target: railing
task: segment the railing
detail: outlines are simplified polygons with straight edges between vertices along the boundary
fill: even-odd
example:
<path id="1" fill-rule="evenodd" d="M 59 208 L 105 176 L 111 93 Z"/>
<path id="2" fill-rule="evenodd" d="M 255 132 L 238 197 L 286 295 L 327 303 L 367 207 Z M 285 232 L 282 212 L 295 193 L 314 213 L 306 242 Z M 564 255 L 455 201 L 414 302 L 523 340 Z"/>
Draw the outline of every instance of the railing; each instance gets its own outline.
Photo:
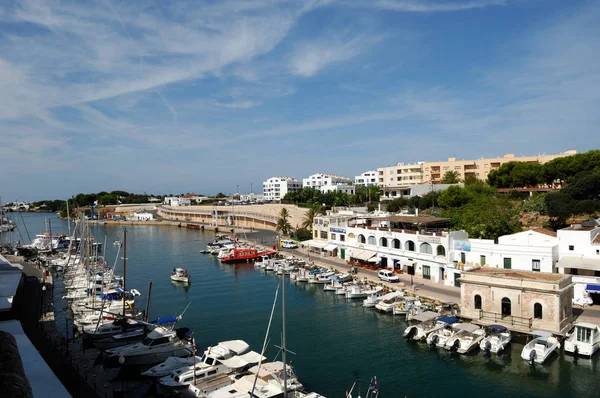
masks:
<path id="1" fill-rule="evenodd" d="M 532 324 L 532 318 L 527 318 L 519 317 L 508 315 L 503 315 L 499 313 L 491 312 L 480 310 L 479 315 L 480 320 L 492 321 L 495 323 L 499 323 L 530 328 L 531 328 Z"/>

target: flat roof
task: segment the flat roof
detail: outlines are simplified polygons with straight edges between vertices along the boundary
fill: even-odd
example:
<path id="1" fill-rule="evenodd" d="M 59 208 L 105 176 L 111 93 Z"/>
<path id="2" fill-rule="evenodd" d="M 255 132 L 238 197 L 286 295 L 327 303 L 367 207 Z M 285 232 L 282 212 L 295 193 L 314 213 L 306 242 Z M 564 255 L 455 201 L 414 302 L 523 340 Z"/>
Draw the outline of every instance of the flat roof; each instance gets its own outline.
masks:
<path id="1" fill-rule="evenodd" d="M 379 217 L 373 218 L 373 220 L 386 221 L 407 223 L 418 224 L 448 223 L 452 220 L 449 218 L 441 218 L 427 215 L 409 216 L 398 215 L 396 216 Z"/>
<path id="2" fill-rule="evenodd" d="M 481 267 L 466 271 L 464 273 L 483 274 L 492 275 L 496 277 L 501 277 L 521 279 L 534 280 L 558 282 L 563 279 L 572 276 L 570 275 L 558 274 L 544 273 L 531 271 L 527 271 L 507 269 L 500 269 L 485 267 Z"/>

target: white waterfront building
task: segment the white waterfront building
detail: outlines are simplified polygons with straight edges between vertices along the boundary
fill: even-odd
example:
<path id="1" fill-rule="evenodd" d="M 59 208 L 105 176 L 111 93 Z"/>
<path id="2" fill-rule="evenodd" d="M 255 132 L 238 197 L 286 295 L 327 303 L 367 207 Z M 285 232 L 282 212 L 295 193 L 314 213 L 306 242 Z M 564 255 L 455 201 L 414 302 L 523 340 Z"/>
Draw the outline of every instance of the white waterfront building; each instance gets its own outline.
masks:
<path id="1" fill-rule="evenodd" d="M 352 180 L 348 178 L 336 175 L 330 174 L 321 173 L 317 173 L 303 179 L 302 188 L 313 188 L 318 189 L 324 192 L 327 192 L 330 186 L 341 185 L 347 186 L 352 185 Z M 322 187 L 326 187 L 325 190 L 321 189 Z"/>
<path id="2" fill-rule="evenodd" d="M 552 273 L 556 273 L 559 256 L 559 240 L 553 232 L 541 229 L 525 231 L 499 237 L 497 241 L 482 239 L 470 239 L 465 231 L 449 231 L 450 219 L 420 215 L 400 215 L 377 217 L 355 214 L 337 214 L 315 217 L 313 228 L 313 239 L 304 244 L 326 255 L 332 255 L 348 261 L 368 262 L 392 269 L 400 269 L 413 272 L 415 276 L 452 286 L 460 286 L 460 278 L 463 271 L 482 266 L 507 269 Z"/>
<path id="3" fill-rule="evenodd" d="M 354 185 L 359 186 L 365 186 L 378 185 L 378 175 L 377 171 L 373 170 L 374 171 L 368 171 L 364 172 L 357 176 L 355 176 Z"/>
<path id="4" fill-rule="evenodd" d="M 280 200 L 284 198 L 287 193 L 301 189 L 302 185 L 299 181 L 294 178 L 290 177 L 272 177 L 263 182 L 263 196 L 264 200 Z"/>
<path id="5" fill-rule="evenodd" d="M 559 246 L 559 260 L 557 264 L 558 272 L 573 275 L 572 280 L 574 284 L 574 299 L 585 297 L 590 294 L 595 303 L 600 303 L 600 219 L 587 221 L 580 224 L 575 224 L 567 228 L 561 229 L 557 231 Z"/>
<path id="6" fill-rule="evenodd" d="M 340 192 L 348 194 L 355 194 L 355 187 L 354 185 L 344 184 L 339 184 L 335 185 L 323 185 L 319 187 L 319 188 L 322 193 L 333 192 Z"/>
<path id="7" fill-rule="evenodd" d="M 156 219 L 155 218 L 153 213 L 148 211 L 135 211 L 131 217 L 132 220 L 139 221 L 153 221 Z"/>

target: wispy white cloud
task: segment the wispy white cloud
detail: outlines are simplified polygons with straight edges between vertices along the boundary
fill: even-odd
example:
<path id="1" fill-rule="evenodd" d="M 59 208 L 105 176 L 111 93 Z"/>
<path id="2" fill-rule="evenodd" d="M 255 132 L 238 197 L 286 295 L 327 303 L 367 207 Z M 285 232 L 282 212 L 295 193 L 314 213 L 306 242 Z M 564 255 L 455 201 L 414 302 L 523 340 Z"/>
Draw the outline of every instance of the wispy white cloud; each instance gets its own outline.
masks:
<path id="1" fill-rule="evenodd" d="M 248 109 L 256 107 L 261 105 L 264 103 L 261 101 L 248 101 L 226 102 L 220 102 L 218 101 L 213 104 L 220 107 L 223 107 L 233 109 Z"/>
<path id="2" fill-rule="evenodd" d="M 336 63 L 349 60 L 357 56 L 361 52 L 370 46 L 382 40 L 382 36 L 357 35 L 351 38 L 347 38 L 336 36 L 323 38 L 313 41 L 307 41 L 297 45 L 290 59 L 290 71 L 297 75 L 305 77 L 311 77 L 330 65 Z"/>
<path id="3" fill-rule="evenodd" d="M 503 6 L 507 4 L 508 0 L 474 0 L 470 1 L 458 0 L 379 0 L 372 2 L 375 6 L 386 10 L 412 12 L 446 12 L 467 10 L 476 9 L 480 9 L 492 6 Z"/>

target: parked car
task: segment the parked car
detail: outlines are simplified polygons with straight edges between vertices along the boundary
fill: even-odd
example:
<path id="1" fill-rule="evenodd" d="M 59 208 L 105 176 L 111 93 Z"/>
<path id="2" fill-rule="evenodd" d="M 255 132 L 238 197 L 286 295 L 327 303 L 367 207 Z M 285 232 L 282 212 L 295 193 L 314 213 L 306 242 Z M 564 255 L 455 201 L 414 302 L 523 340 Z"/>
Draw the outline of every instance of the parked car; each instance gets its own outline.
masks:
<path id="1" fill-rule="evenodd" d="M 398 276 L 394 274 L 391 270 L 379 270 L 378 275 L 379 279 L 384 281 L 391 282 L 399 282 L 399 280 Z"/>

